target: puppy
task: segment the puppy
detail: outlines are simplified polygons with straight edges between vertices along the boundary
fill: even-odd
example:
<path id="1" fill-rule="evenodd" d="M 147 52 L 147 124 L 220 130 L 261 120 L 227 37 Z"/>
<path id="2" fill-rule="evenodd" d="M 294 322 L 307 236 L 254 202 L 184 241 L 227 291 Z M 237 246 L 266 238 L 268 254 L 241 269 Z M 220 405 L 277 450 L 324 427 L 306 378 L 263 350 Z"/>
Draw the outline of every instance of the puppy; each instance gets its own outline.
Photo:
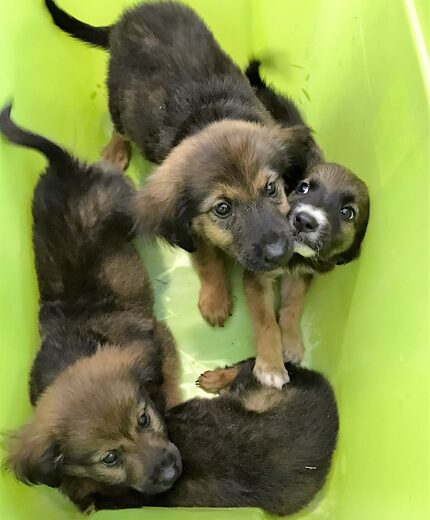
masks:
<path id="1" fill-rule="evenodd" d="M 33 201 L 33 238 L 40 297 L 39 321 L 41 344 L 30 374 L 30 399 L 34 409 L 31 420 L 8 438 L 6 466 L 20 480 L 27 484 L 44 484 L 58 488 L 82 510 L 91 508 L 94 494 L 115 494 L 130 488 L 149 494 L 166 491 L 181 473 L 181 460 L 177 448 L 169 441 L 161 414 L 165 407 L 176 403 L 176 354 L 172 338 L 168 330 L 154 319 L 152 293 L 147 274 L 130 240 L 136 223 L 131 213 L 135 191 L 117 167 L 104 163 L 89 165 L 79 162 L 54 143 L 17 127 L 11 120 L 9 105 L 0 115 L 0 130 L 11 142 L 40 151 L 50 162 L 36 186 Z"/>
<path id="2" fill-rule="evenodd" d="M 52 0 L 45 1 L 56 25 L 72 36 L 109 51 L 108 87 L 110 112 L 116 132 L 104 155 L 117 154 L 126 139 L 133 141 L 149 160 L 162 164 L 150 177 L 138 197 L 137 211 L 141 228 L 193 253 L 193 261 L 201 282 L 199 308 L 204 318 L 212 325 L 222 325 L 231 313 L 232 299 L 220 251 L 225 252 L 248 271 L 244 284 L 254 286 L 254 273 L 272 271 L 287 264 L 293 252 L 293 238 L 286 215 L 289 208 L 283 185 L 284 181 L 302 171 L 313 148 L 313 141 L 308 128 L 303 124 L 288 128 L 277 125 L 253 91 L 245 75 L 222 50 L 200 18 L 190 8 L 178 3 L 146 3 L 126 11 L 117 23 L 109 27 L 92 27 L 75 19 L 57 7 Z M 262 381 L 280 386 L 289 379 L 283 363 L 280 339 L 269 332 L 264 343 L 257 338 L 256 376 Z M 251 307 L 257 317 L 265 312 Z"/>
<path id="3" fill-rule="evenodd" d="M 300 322 L 306 290 L 313 275 L 330 271 L 337 265 L 349 263 L 358 257 L 365 234 L 369 217 L 369 195 L 366 185 L 350 171 L 337 164 L 324 162 L 322 151 L 315 143 L 313 150 L 308 156 L 308 167 L 303 179 L 295 186 L 290 186 L 288 219 L 294 235 L 294 253 L 287 264 L 287 268 L 282 270 L 281 291 L 281 306 L 279 316 L 279 323 L 285 360 L 297 363 L 302 360 L 304 351 L 300 331 Z M 277 122 L 285 126 L 304 124 L 300 111 L 288 97 L 280 94 L 262 80 L 259 72 L 260 62 L 256 60 L 250 62 L 246 74 L 257 95 Z M 271 322 L 275 327 L 274 314 L 268 308 L 267 313 L 272 315 Z"/>
<path id="4" fill-rule="evenodd" d="M 196 398 L 171 409 L 166 418 L 169 434 L 179 448 L 183 458 L 183 475 L 168 492 L 142 501 L 141 495 L 130 493 L 119 498 L 96 500 L 96 508 L 138 507 L 144 505 L 178 507 L 259 507 L 272 514 L 283 515 L 294 513 L 308 504 L 322 486 L 329 470 L 338 432 L 338 414 L 334 394 L 329 384 L 321 374 L 293 366 L 288 367 L 292 382 L 280 390 L 261 385 L 252 374 L 254 360 L 249 360 L 236 366 L 204 373 L 198 380 L 201 386 L 212 391 L 225 389 L 219 397 L 212 399 Z"/>

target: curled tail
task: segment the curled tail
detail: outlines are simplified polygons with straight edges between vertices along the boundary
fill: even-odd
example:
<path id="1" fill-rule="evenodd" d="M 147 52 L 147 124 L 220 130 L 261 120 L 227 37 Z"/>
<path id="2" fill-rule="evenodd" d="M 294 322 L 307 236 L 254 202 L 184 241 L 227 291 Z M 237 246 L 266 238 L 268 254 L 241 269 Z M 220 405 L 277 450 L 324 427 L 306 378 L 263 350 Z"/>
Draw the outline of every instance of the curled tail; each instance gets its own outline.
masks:
<path id="1" fill-rule="evenodd" d="M 261 79 L 260 71 L 261 61 L 257 59 L 252 59 L 248 64 L 245 71 L 245 74 L 252 86 L 258 89 L 266 87 L 265 82 Z"/>
<path id="2" fill-rule="evenodd" d="M 53 142 L 41 136 L 25 130 L 19 127 L 12 121 L 11 116 L 12 105 L 10 104 L 3 108 L 0 114 L 0 132 L 11 142 L 19 145 L 37 150 L 47 157 L 50 163 L 55 164 L 69 164 L 72 160 L 71 156 L 62 148 Z"/>
<path id="3" fill-rule="evenodd" d="M 282 94 L 264 80 L 260 74 L 260 66 L 266 62 L 256 59 L 252 59 L 249 63 L 245 70 L 245 74 L 259 99 L 277 122 L 285 126 L 304 125 L 306 124 L 300 111 L 294 102 L 286 95 Z"/>
<path id="4" fill-rule="evenodd" d="M 110 26 L 100 27 L 95 27 L 78 20 L 61 9 L 56 4 L 53 0 L 45 0 L 45 4 L 50 14 L 55 25 L 71 36 L 97 47 L 108 49 L 109 45 Z"/>

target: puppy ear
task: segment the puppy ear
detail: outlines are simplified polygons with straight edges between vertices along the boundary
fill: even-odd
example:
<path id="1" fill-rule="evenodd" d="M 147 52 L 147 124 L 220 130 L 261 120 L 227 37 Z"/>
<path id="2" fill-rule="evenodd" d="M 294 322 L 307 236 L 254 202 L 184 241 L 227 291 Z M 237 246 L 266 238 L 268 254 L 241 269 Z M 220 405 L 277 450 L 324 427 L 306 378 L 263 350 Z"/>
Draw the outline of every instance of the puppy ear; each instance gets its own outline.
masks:
<path id="1" fill-rule="evenodd" d="M 161 237 L 173 246 L 178 246 L 189 252 L 195 251 L 196 247 L 193 239 L 191 226 L 192 220 L 197 214 L 197 206 L 190 189 L 184 186 L 181 178 L 172 174 L 161 166 L 147 181 L 137 196 L 137 214 L 140 231 L 145 234 Z"/>
<path id="2" fill-rule="evenodd" d="M 61 483 L 61 478 L 60 476 L 63 459 L 58 442 L 51 436 L 39 428 L 32 421 L 10 436 L 7 441 L 7 455 L 5 463 L 5 468 L 14 473 L 17 479 L 28 485 L 44 484 L 51 487 L 59 487 Z"/>
<path id="3" fill-rule="evenodd" d="M 305 125 L 297 125 L 289 127 L 283 127 L 281 130 L 282 139 L 285 146 L 284 163 L 283 167 L 284 175 L 284 179 L 287 185 L 293 186 L 301 179 L 305 176 L 307 170 L 324 159 L 322 151 L 316 143 L 313 137 L 311 129 Z"/>
<path id="4" fill-rule="evenodd" d="M 365 236 L 367 228 L 368 220 L 368 215 L 367 213 L 365 220 L 357 231 L 353 243 L 348 250 L 343 253 L 341 253 L 335 258 L 336 265 L 343 265 L 351 262 L 358 258 L 360 254 L 361 250 L 361 245 Z"/>

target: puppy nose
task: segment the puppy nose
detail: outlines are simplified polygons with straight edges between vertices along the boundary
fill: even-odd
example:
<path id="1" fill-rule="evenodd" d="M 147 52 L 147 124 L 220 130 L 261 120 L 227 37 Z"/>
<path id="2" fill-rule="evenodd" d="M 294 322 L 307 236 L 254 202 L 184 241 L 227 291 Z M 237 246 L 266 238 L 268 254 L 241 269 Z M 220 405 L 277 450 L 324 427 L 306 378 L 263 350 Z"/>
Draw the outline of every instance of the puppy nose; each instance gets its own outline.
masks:
<path id="1" fill-rule="evenodd" d="M 299 231 L 310 232 L 316 230 L 318 227 L 318 223 L 316 219 L 308 212 L 303 211 L 296 214 L 294 218 L 294 224 L 295 228 Z"/>
<path id="2" fill-rule="evenodd" d="M 287 241 L 284 237 L 274 242 L 267 244 L 264 248 L 264 257 L 266 262 L 273 263 L 280 263 L 283 259 L 287 257 L 288 254 Z"/>
<path id="3" fill-rule="evenodd" d="M 167 489 L 176 481 L 179 476 L 181 471 L 179 466 L 174 463 L 168 465 L 164 465 L 157 468 L 153 476 L 153 482 Z"/>
<path id="4" fill-rule="evenodd" d="M 174 482 L 177 478 L 178 474 L 178 469 L 176 465 L 172 465 L 163 469 L 160 476 L 160 480 L 163 485 L 169 485 Z"/>

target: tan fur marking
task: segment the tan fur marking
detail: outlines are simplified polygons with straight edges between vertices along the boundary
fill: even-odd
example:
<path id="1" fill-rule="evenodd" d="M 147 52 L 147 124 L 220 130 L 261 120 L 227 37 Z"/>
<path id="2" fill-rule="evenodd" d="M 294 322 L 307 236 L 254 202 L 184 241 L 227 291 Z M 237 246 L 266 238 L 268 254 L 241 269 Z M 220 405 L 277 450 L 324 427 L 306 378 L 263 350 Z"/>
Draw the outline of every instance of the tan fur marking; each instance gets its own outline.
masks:
<path id="1" fill-rule="evenodd" d="M 196 382 L 202 389 L 208 392 L 218 392 L 223 389 L 229 386 L 237 375 L 240 369 L 236 366 L 235 367 L 223 368 L 225 369 L 220 368 L 209 371 L 206 371 L 200 375 Z"/>
<path id="2" fill-rule="evenodd" d="M 283 362 L 281 337 L 279 328 L 276 319 L 273 307 L 273 280 L 263 274 L 246 273 L 244 278 L 245 292 L 253 323 L 257 354 L 254 373 L 259 380 L 264 384 L 280 388 L 284 383 L 288 382 L 289 378 Z"/>
<path id="3" fill-rule="evenodd" d="M 114 165 L 118 167 L 123 171 L 128 167 L 131 155 L 131 147 L 129 142 L 122 136 L 115 131 L 113 131 L 111 139 L 102 151 L 102 157 L 105 161 Z"/>
<path id="4" fill-rule="evenodd" d="M 279 313 L 279 325 L 281 332 L 282 342 L 285 361 L 290 361 L 294 363 L 299 363 L 303 360 L 304 349 L 300 329 L 300 321 L 303 310 L 304 302 L 304 298 L 307 288 L 307 282 L 301 277 L 292 277 L 286 274 L 281 281 L 281 307 Z"/>
<path id="5" fill-rule="evenodd" d="M 193 222 L 193 229 L 196 235 L 217 247 L 225 249 L 231 244 L 233 237 L 231 232 L 220 228 L 217 224 L 212 221 L 211 217 L 207 214 L 203 214 L 196 217 Z"/>
<path id="6" fill-rule="evenodd" d="M 245 395 L 244 399 L 241 401 L 246 409 L 258 413 L 262 413 L 266 412 L 279 405 L 284 398 L 284 394 L 280 390 L 273 388 L 262 387 L 262 388 L 251 392 Z"/>
<path id="7" fill-rule="evenodd" d="M 202 315 L 210 325 L 215 326 L 215 325 L 222 326 L 229 316 L 232 305 L 230 290 L 222 259 L 214 247 L 204 242 L 201 242 L 196 252 L 192 254 L 193 263 L 198 273 L 201 285 L 198 305 Z"/>

